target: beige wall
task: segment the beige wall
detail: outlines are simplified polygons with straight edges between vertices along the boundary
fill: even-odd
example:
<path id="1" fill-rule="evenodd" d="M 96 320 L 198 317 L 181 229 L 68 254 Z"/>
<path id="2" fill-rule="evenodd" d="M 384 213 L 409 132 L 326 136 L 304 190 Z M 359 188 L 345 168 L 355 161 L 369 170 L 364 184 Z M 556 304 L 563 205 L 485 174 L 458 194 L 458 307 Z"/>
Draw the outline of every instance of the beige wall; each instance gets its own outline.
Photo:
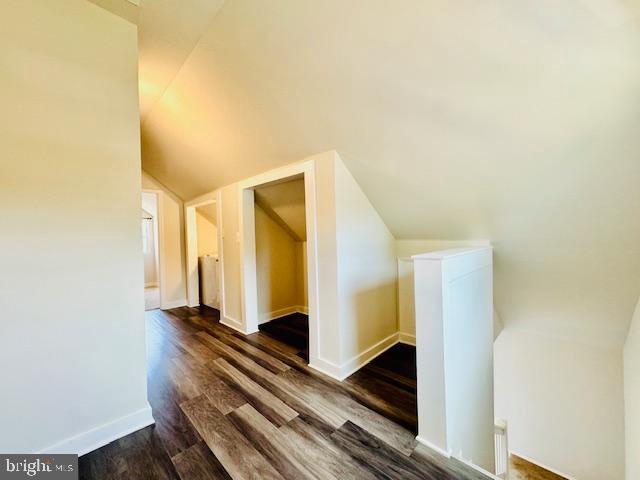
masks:
<path id="1" fill-rule="evenodd" d="M 298 304 L 297 270 L 299 248 L 296 248 L 296 241 L 279 225 L 265 213 L 263 209 L 255 204 L 256 269 L 259 317 L 259 322 L 267 321 L 276 316 L 292 312 Z"/>
<path id="2" fill-rule="evenodd" d="M 221 201 L 221 216 L 218 220 L 219 228 L 222 228 L 223 276 L 224 316 L 229 324 L 242 329 L 243 311 L 241 301 L 241 270 L 239 236 L 239 219 L 238 184 L 233 184 L 221 189 L 220 193 Z"/>
<path id="3" fill-rule="evenodd" d="M 214 255 L 218 253 L 218 248 L 217 227 L 212 221 L 200 213 L 196 210 L 196 219 L 197 239 L 198 257 L 205 255 Z"/>
<path id="4" fill-rule="evenodd" d="M 626 480 L 640 478 L 640 300 L 636 307 L 624 349 L 624 387 L 625 421 L 626 459 Z"/>
<path id="5" fill-rule="evenodd" d="M 81 453 L 106 441 L 107 434 L 138 428 L 151 422 L 146 386 L 143 280 L 140 228 L 140 152 L 137 71 L 137 34 L 135 26 L 84 0 L 37 1 L 5 0 L 0 17 L 0 89 L 3 98 L 0 119 L 0 215 L 2 222 L 0 241 L 0 302 L 2 313 L 0 327 L 0 385 L 0 451 L 7 453 L 49 451 Z"/>
<path id="6" fill-rule="evenodd" d="M 308 276 L 307 263 L 307 242 L 295 242 L 296 256 L 296 303 L 304 313 L 308 310 L 308 281 L 307 274 Z"/>
<path id="7" fill-rule="evenodd" d="M 186 305 L 186 255 L 184 243 L 184 209 L 182 200 L 143 170 L 142 175 L 142 188 L 148 190 L 155 190 L 160 191 L 161 219 L 162 224 L 160 248 L 161 262 L 160 283 L 162 308 L 173 308 Z"/>
<path id="8" fill-rule="evenodd" d="M 344 363 L 397 332 L 397 269 L 395 245 L 395 239 L 340 158 L 336 155 L 335 166 L 336 224 L 339 308 L 341 323 L 341 358 Z"/>

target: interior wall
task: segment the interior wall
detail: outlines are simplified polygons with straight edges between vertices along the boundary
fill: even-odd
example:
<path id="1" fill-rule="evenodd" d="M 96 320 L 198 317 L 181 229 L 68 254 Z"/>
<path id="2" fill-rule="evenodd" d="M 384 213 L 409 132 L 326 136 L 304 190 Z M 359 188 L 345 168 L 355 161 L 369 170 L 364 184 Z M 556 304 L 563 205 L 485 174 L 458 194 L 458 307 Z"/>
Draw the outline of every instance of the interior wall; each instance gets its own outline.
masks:
<path id="1" fill-rule="evenodd" d="M 222 321 L 236 328 L 242 329 L 243 316 L 242 305 L 241 260 L 239 238 L 239 191 L 237 183 L 222 188 L 220 192 L 221 202 L 221 213 L 222 217 L 219 221 L 219 226 L 222 230 L 223 274 L 223 293 L 224 299 L 223 304 L 224 308 Z"/>
<path id="2" fill-rule="evenodd" d="M 105 434 L 137 429 L 152 422 L 146 387 L 143 275 L 140 234 L 140 149 L 137 70 L 137 33 L 134 25 L 84 0 L 33 1 L 5 0 L 0 17 L 0 89 L 3 95 L 0 135 L 3 159 L 0 163 L 0 208 L 2 212 L 0 299 L 3 319 L 0 323 L 0 364 L 12 367 L 0 369 L 0 384 L 4 385 L 0 397 L 0 451 L 7 453 L 34 453 L 40 451 L 83 453 L 107 441 Z"/>
<path id="3" fill-rule="evenodd" d="M 624 390 L 625 424 L 626 466 L 626 480 L 640 478 L 640 354 L 640 300 L 636 307 L 624 349 Z"/>
<path id="4" fill-rule="evenodd" d="M 255 209 L 256 268 L 259 317 L 261 323 L 285 314 L 292 313 L 297 309 L 298 299 L 297 273 L 299 260 L 297 254 L 296 242 L 285 230 L 266 214 L 264 210 L 256 204 Z"/>
<path id="5" fill-rule="evenodd" d="M 218 248 L 217 227 L 212 221 L 200 213 L 196 210 L 196 219 L 197 239 L 198 257 L 205 255 L 216 255 L 218 252 Z"/>
<path id="6" fill-rule="evenodd" d="M 308 281 L 307 274 L 308 276 L 307 263 L 307 242 L 295 242 L 296 258 L 296 304 L 299 310 L 303 313 L 308 313 Z"/>
<path id="7" fill-rule="evenodd" d="M 395 239 L 338 155 L 335 154 L 335 233 L 337 240 L 337 251 L 338 293 L 341 328 L 341 357 L 343 364 L 353 361 L 367 351 L 397 332 L 397 286 L 397 269 Z"/>
<path id="8" fill-rule="evenodd" d="M 400 340 L 410 344 L 415 344 L 415 314 L 413 272 L 413 261 L 411 257 L 418 254 L 454 248 L 481 246 L 489 246 L 490 242 L 486 240 L 468 240 L 464 241 L 450 240 L 398 239 L 395 244 L 397 259 L 398 281 L 398 329 L 400 333 Z M 501 329 L 498 316 L 494 314 L 494 330 L 497 334 Z"/>
<path id="9" fill-rule="evenodd" d="M 624 432 L 622 356 L 619 349 L 604 349 L 539 335 L 506 327 L 495 342 L 495 399 L 496 417 L 508 420 L 509 444 L 511 451 L 549 469 L 582 480 L 598 480 L 603 479 L 620 480 L 624 478 Z"/>
<path id="10" fill-rule="evenodd" d="M 183 201 L 159 182 L 147 173 L 142 171 L 142 189 L 161 190 L 162 227 L 160 233 L 162 237 L 160 254 L 162 258 L 161 267 L 161 297 L 163 309 L 174 308 L 186 305 L 186 258 L 184 230 L 184 212 Z"/>

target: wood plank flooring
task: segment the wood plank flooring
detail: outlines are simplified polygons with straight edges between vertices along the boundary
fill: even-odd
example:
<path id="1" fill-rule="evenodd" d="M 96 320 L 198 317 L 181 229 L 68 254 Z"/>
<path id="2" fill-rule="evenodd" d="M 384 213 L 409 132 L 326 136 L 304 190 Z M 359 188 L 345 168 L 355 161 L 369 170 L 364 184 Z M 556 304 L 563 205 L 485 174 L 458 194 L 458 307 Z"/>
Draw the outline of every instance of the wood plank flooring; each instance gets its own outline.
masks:
<path id="1" fill-rule="evenodd" d="M 463 479 L 478 480 L 487 478 L 458 462 L 439 457 L 415 442 L 415 376 L 412 371 L 410 347 L 397 346 L 342 383 L 308 368 L 306 360 L 307 348 L 302 336 L 293 341 L 282 341 L 297 334 L 285 322 L 275 323 L 259 333 L 245 336 L 219 324 L 217 311 L 207 307 L 168 310 L 146 312 L 149 398 L 157 424 L 127 436 L 80 458 L 80 479 L 199 479 Z"/>

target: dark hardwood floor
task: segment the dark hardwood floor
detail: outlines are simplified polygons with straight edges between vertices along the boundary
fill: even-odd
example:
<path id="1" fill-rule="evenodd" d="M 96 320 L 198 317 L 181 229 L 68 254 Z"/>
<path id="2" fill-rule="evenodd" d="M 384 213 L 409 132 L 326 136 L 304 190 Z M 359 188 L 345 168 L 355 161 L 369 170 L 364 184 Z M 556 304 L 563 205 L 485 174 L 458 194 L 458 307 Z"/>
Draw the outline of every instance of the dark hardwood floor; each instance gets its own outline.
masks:
<path id="1" fill-rule="evenodd" d="M 149 396 L 156 424 L 127 436 L 80 458 L 80 478 L 85 479 L 316 479 L 465 479 L 478 480 L 487 478 L 456 461 L 438 456 L 415 442 L 415 376 L 410 347 L 400 346 L 393 348 L 344 382 L 339 382 L 309 368 L 305 359 L 306 345 L 277 339 L 287 325 L 266 325 L 256 334 L 245 336 L 219 324 L 217 311 L 206 307 L 184 308 L 164 312 L 157 310 L 146 312 Z"/>
<path id="2" fill-rule="evenodd" d="M 360 403 L 403 426 L 412 432 L 417 433 L 416 365 L 415 347 L 398 343 L 344 381 L 342 385 L 348 393 Z M 299 350 L 296 354 L 308 362 L 308 318 L 305 314 L 296 313 L 260 325 L 260 332 Z"/>

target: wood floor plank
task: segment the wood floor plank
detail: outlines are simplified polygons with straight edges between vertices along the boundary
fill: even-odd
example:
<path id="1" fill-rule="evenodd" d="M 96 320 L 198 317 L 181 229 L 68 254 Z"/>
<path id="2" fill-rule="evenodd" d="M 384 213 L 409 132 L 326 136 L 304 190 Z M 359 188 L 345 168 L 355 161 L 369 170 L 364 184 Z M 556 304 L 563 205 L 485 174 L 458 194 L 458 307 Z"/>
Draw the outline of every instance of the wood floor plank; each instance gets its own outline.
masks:
<path id="1" fill-rule="evenodd" d="M 315 470 L 320 478 L 324 476 L 330 476 L 338 479 L 371 480 L 377 479 L 374 473 L 365 468 L 334 442 L 329 435 L 325 435 L 313 426 L 307 423 L 303 418 L 299 417 L 291 421 L 279 430 L 301 449 L 306 453 L 308 462 L 314 465 Z"/>
<path id="2" fill-rule="evenodd" d="M 313 466 L 305 460 L 305 454 L 299 450 L 299 446 L 290 441 L 288 437 L 284 434 L 250 405 L 246 404 L 227 416 L 241 433 L 253 444 L 254 448 L 263 454 L 280 473 L 286 479 L 296 480 L 301 479 L 328 478 L 332 479 L 335 477 L 320 477 L 312 472 Z"/>
<path id="3" fill-rule="evenodd" d="M 279 375 L 300 388 L 304 388 L 314 401 L 326 407 L 340 412 L 344 417 L 362 428 L 366 429 L 391 446 L 406 455 L 410 455 L 416 445 L 415 435 L 401 426 L 359 403 L 342 391 L 335 387 L 324 383 L 318 382 L 313 378 L 292 370 Z"/>
<path id="4" fill-rule="evenodd" d="M 331 435 L 333 440 L 354 458 L 379 478 L 410 480 L 441 480 L 449 478 L 443 471 L 437 468 L 429 470 L 423 465 L 391 448 L 376 437 L 351 422 L 348 422 Z"/>
<path id="5" fill-rule="evenodd" d="M 305 334 L 305 318 L 280 319 L 281 327 L 274 324 L 270 331 L 245 336 L 219 323 L 219 314 L 215 309 L 182 307 L 168 312 L 158 310 L 145 313 L 147 325 L 148 391 L 156 425 L 130 435 L 82 457 L 79 466 L 83 480 L 195 479 L 266 479 L 301 478 L 372 480 L 376 478 L 485 480 L 483 475 L 449 458 L 428 456 L 416 443 L 411 429 L 398 425 L 398 420 L 410 427 L 415 396 L 415 350 L 408 346 L 394 346 L 345 382 L 340 382 L 310 368 L 305 359 L 307 352 L 299 345 L 293 347 L 280 340 Z"/>
<path id="6" fill-rule="evenodd" d="M 254 407 L 277 426 L 284 425 L 299 414 L 270 392 L 265 389 L 221 358 L 207 364 L 216 374 L 223 376 L 235 386 Z"/>
<path id="7" fill-rule="evenodd" d="M 210 449 L 233 479 L 262 480 L 279 480 L 283 478 L 273 467 L 250 443 L 233 425 L 230 421 L 215 408 L 204 395 L 183 403 L 181 407 L 200 434 Z"/>
<path id="8" fill-rule="evenodd" d="M 222 465 L 204 442 L 200 442 L 172 458 L 172 460 L 179 475 L 182 480 L 231 480 L 230 476 Z"/>

